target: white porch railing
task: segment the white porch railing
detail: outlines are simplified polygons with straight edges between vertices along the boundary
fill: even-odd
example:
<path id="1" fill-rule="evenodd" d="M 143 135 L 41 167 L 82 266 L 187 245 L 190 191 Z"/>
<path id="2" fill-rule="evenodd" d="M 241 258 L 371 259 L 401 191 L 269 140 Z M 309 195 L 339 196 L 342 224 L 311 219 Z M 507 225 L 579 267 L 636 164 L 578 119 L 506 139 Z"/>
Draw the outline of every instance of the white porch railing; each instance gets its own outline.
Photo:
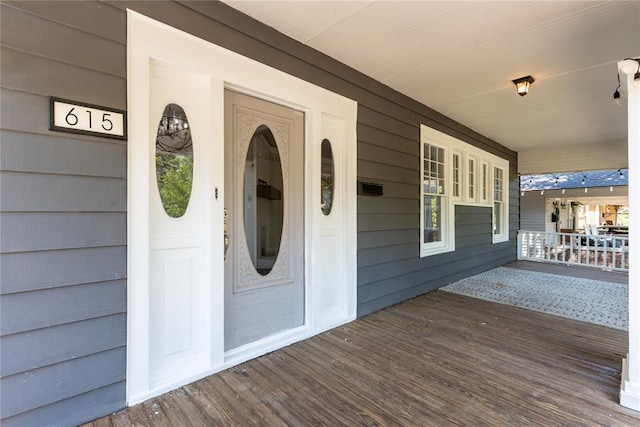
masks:
<path id="1" fill-rule="evenodd" d="M 560 233 L 529 231 L 519 230 L 518 235 L 518 259 L 573 265 L 587 266 L 610 270 L 628 271 L 629 266 L 628 237 L 624 236 L 602 235 L 589 235 L 573 233 Z"/>

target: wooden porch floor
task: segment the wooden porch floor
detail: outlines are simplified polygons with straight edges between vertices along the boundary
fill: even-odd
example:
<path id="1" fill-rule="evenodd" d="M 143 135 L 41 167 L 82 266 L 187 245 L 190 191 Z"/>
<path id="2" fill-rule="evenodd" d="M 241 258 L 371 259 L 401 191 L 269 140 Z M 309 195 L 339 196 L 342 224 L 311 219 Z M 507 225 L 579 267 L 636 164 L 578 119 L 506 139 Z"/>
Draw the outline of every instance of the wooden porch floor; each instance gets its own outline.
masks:
<path id="1" fill-rule="evenodd" d="M 342 327 L 274 352 L 96 421 L 87 426 L 177 426 L 250 425 L 273 426 L 345 425 L 516 426 L 530 425 L 543 426 L 640 426 L 640 413 L 621 407 L 618 403 L 621 362 L 627 351 L 627 332 L 443 292 L 436 291 L 362 318 Z"/>

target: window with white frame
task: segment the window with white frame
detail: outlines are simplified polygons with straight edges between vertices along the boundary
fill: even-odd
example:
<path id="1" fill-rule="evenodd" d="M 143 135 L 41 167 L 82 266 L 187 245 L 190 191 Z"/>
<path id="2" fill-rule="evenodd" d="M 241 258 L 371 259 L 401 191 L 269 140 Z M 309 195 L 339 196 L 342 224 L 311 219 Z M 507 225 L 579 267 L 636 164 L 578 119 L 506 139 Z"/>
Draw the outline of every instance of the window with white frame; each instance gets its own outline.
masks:
<path id="1" fill-rule="evenodd" d="M 443 212 L 445 205 L 445 175 L 446 153 L 445 149 L 426 141 L 423 146 L 423 201 L 424 205 L 423 232 L 423 241 L 425 244 L 442 242 L 443 238 Z"/>
<path id="2" fill-rule="evenodd" d="M 481 202 L 487 203 L 489 199 L 489 164 L 486 162 L 482 162 L 481 171 Z"/>
<path id="3" fill-rule="evenodd" d="M 493 242 L 508 241 L 507 205 L 505 195 L 507 194 L 506 190 L 505 171 L 502 167 L 494 167 L 493 174 Z"/>
<path id="4" fill-rule="evenodd" d="M 494 243 L 505 241 L 509 239 L 507 176 L 509 162 L 446 134 L 421 125 L 421 210 L 420 214 L 421 226 L 420 248 L 422 257 L 455 250 L 455 234 L 454 213 L 456 204 L 482 206 L 492 209 L 492 239 Z"/>
<path id="5" fill-rule="evenodd" d="M 452 158 L 452 195 L 454 199 L 459 200 L 461 199 L 462 174 L 462 162 L 463 157 L 461 152 L 454 151 Z"/>
<path id="6" fill-rule="evenodd" d="M 468 162 L 468 174 L 467 201 L 474 201 L 476 198 L 476 180 L 477 182 L 476 159 L 473 157 L 469 157 Z"/>

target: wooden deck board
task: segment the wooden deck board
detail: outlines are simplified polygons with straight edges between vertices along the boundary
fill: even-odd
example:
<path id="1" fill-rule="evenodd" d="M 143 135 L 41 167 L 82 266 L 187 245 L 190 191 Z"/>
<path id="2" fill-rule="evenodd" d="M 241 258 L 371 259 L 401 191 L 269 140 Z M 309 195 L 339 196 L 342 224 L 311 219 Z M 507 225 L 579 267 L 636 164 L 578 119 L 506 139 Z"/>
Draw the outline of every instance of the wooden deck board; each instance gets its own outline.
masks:
<path id="1" fill-rule="evenodd" d="M 627 332 L 440 291 L 436 291 L 383 310 L 307 340 L 237 366 L 109 417 L 112 425 L 266 425 L 270 426 L 343 425 L 431 425 L 542 426 L 593 425 L 640 426 L 640 413 L 621 407 L 618 403 L 622 357 L 627 353 Z"/>

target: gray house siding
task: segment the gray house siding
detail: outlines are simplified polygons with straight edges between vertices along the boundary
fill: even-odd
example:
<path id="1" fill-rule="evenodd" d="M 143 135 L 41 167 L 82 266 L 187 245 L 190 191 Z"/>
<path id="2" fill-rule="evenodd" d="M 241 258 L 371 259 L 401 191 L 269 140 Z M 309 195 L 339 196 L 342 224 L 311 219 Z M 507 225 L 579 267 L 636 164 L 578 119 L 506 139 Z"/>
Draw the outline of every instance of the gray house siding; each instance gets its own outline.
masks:
<path id="1" fill-rule="evenodd" d="M 363 315 L 515 259 L 515 240 L 519 222 L 519 197 L 515 153 L 350 68 L 218 2 L 4 2 L 0 5 L 1 23 L 1 193 L 0 345 L 2 349 L 0 399 L 2 425 L 74 425 L 115 411 L 125 405 L 126 313 L 126 142 L 48 131 L 48 96 L 56 96 L 126 110 L 126 7 L 358 101 L 358 179 L 384 184 L 383 197 L 358 196 L 358 316 Z M 491 244 L 491 209 L 484 207 L 456 206 L 456 252 L 419 258 L 419 124 L 430 126 L 510 161 L 510 242 Z"/>
<path id="2" fill-rule="evenodd" d="M 542 197 L 523 197 L 521 200 L 521 229 L 528 231 L 546 231 L 546 199 Z"/>
<path id="3" fill-rule="evenodd" d="M 125 403 L 126 319 L 126 144 L 106 139 L 59 133 L 49 131 L 48 96 L 57 96 L 122 109 L 126 108 L 126 21 L 122 11 L 96 3 L 17 2 L 1 4 L 1 103 L 0 204 L 2 218 L 0 222 L 0 378 L 0 423 L 4 426 L 71 425 L 98 417 L 122 407 Z"/>

